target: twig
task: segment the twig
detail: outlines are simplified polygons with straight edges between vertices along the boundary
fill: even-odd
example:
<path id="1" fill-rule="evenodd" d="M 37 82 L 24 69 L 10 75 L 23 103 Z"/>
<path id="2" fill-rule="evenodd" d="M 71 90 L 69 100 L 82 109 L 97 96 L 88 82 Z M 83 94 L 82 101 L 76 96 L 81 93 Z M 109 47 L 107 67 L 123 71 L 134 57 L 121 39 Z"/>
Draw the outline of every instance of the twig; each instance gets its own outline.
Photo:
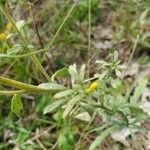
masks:
<path id="1" fill-rule="evenodd" d="M 36 141 L 43 150 L 47 150 L 40 140 L 38 139 L 36 139 Z"/>
<path id="2" fill-rule="evenodd" d="M 32 5 L 33 5 L 29 0 L 29 7 L 32 18 L 33 24 L 38 38 L 38 39 L 42 50 L 44 47 L 44 43 L 43 45 L 42 39 L 39 33 L 38 27 L 36 23 L 35 17 Z"/>
<path id="3" fill-rule="evenodd" d="M 135 42 L 133 46 L 133 48 L 130 56 L 128 60 L 126 69 L 123 71 L 122 76 L 122 80 L 124 76 L 126 71 L 128 68 L 133 58 L 134 54 L 135 51 L 138 43 L 139 37 L 140 37 L 139 34 L 138 34 Z"/>
<path id="4" fill-rule="evenodd" d="M 53 126 L 50 128 L 48 128 L 43 131 L 44 130 L 41 131 L 37 134 L 31 138 L 27 140 L 24 144 L 27 144 L 31 141 L 33 141 L 39 138 L 45 134 L 47 133 L 55 127 Z"/>
<path id="5" fill-rule="evenodd" d="M 34 27 L 37 37 L 39 41 L 39 43 L 41 47 L 41 49 L 44 49 L 44 45 L 42 41 L 42 39 L 39 33 L 38 27 L 36 23 L 35 17 L 32 5 L 32 4 L 29 0 L 29 7 L 31 14 L 33 22 Z M 54 71 L 51 61 L 46 53 L 46 58 L 49 64 L 49 68 L 50 68 L 53 74 Z"/>
<path id="6" fill-rule="evenodd" d="M 50 150 L 54 150 L 56 147 L 58 143 L 58 141 L 56 141 L 54 145 L 53 145 L 51 149 L 50 147 Z"/>
<path id="7" fill-rule="evenodd" d="M 130 56 L 128 61 L 127 66 L 129 66 L 131 62 L 134 55 L 134 53 L 136 49 L 139 39 L 140 35 L 139 37 L 139 34 L 138 34 L 135 42 L 133 46 L 133 48 Z"/>
<path id="8" fill-rule="evenodd" d="M 5 71 L 2 75 L 3 76 L 5 76 L 9 71 L 16 62 L 16 60 L 14 60 Z"/>
<path id="9" fill-rule="evenodd" d="M 90 71 L 90 60 L 89 62 L 90 58 L 91 44 L 91 4 L 92 0 L 89 0 L 88 3 L 89 4 L 88 7 L 88 46 L 87 59 L 88 75 L 89 77 Z"/>

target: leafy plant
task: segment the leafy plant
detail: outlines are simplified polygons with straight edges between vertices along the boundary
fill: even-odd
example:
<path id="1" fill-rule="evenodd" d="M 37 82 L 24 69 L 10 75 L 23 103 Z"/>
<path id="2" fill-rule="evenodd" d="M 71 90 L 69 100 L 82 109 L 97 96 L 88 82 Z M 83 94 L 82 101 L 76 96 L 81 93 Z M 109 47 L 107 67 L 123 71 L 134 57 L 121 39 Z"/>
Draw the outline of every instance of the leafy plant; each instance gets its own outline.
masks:
<path id="1" fill-rule="evenodd" d="M 15 21 L 8 10 L 5 0 L 0 1 L 1 16 L 0 23 L 0 58 L 1 68 L 8 63 L 9 66 L 6 70 L 2 68 L 3 75 L 0 76 L 0 84 L 4 86 L 0 86 L 0 95 L 12 96 L 11 103 L 11 113 L 5 120 L 5 122 L 1 121 L 2 127 L 1 125 L 2 135 L 11 132 L 9 131 L 4 131 L 8 129 L 16 131 L 10 136 L 15 148 L 28 149 L 39 149 L 36 143 L 40 145 L 43 150 L 44 144 L 53 149 L 57 148 L 61 150 L 70 150 L 80 146 L 81 138 L 88 138 L 89 134 L 96 136 L 96 138 L 91 140 L 89 148 L 89 150 L 94 150 L 112 133 L 121 131 L 128 128 L 132 137 L 135 132 L 142 130 L 142 123 L 147 119 L 149 119 L 149 114 L 140 105 L 140 97 L 148 83 L 148 79 L 137 79 L 133 86 L 130 86 L 123 78 L 124 72 L 126 68 L 118 59 L 118 52 L 116 51 L 107 56 L 107 60 L 97 60 L 94 66 L 97 71 L 91 76 L 89 76 L 89 70 L 90 54 L 87 62 L 81 66 L 75 64 L 62 68 L 51 75 L 45 71 L 44 64 L 45 60 L 40 52 L 47 52 L 51 47 L 62 28 L 72 12 L 72 18 L 78 23 L 71 25 L 67 24 L 64 30 L 63 35 L 60 39 L 66 40 L 70 44 L 78 44 L 85 49 L 93 50 L 92 45 L 91 25 L 96 25 L 99 11 L 98 0 L 87 1 L 85 0 L 75 2 L 70 9 L 67 6 L 68 14 L 64 18 L 56 33 L 46 48 L 45 49 L 34 21 L 34 24 L 42 49 L 36 50 L 31 41 L 27 22 L 24 20 Z M 139 19 L 132 23 L 132 16 L 120 20 L 121 27 L 119 31 L 118 38 L 127 37 L 133 41 L 138 37 L 133 47 L 133 54 L 138 42 L 139 43 L 149 48 L 149 33 L 145 33 L 141 31 L 142 27 L 145 25 L 145 21 L 149 15 L 149 8 L 141 14 L 138 12 Z M 88 20 L 89 21 L 88 40 L 88 46 L 82 45 L 81 40 L 82 37 L 73 31 L 73 27 L 79 26 Z M 31 105 L 36 105 L 36 112 L 28 116 L 29 119 L 32 126 L 29 126 L 24 119 L 20 118 L 27 114 L 24 114 L 24 107 L 28 107 L 28 110 L 35 109 Z M 133 8 L 135 2 L 130 2 L 125 13 L 127 15 L 132 12 L 136 12 L 137 8 Z M 43 143 L 41 144 L 37 136 L 51 132 L 52 140 L 48 137 L 41 137 Z M 3 105 L 2 110 L 7 106 L 10 98 L 6 98 L 4 103 L 4 97 L 1 96 L 0 98 Z M 49 126 L 49 130 L 39 132 L 41 123 L 45 127 Z M 55 27 L 61 22 L 57 21 L 64 15 L 63 11 L 56 21 Z M 115 3 L 120 11 L 124 14 L 120 6 L 120 2 L 116 1 Z M 49 68 L 53 67 L 49 59 L 49 55 L 46 54 L 47 56 Z M 0 147 L 11 148 L 8 141 L 8 145 L 4 143 Z M 36 129 L 36 134 L 30 139 L 30 132 L 35 131 Z M 15 119 L 19 116 L 19 120 L 13 123 L 11 118 Z M 144 58 L 144 60 L 139 60 L 143 63 L 147 62 L 148 58 Z M 60 49 L 62 49 L 67 43 L 60 44 Z M 11 68 L 13 68 L 8 77 L 4 77 L 8 73 Z M 25 99 L 31 99 L 31 102 L 26 103 Z M 62 80 L 68 81 L 67 84 L 63 84 Z M 32 101 L 34 98 L 38 100 L 33 104 Z M 8 110 L 2 113 L 0 114 L 6 115 Z M 144 7 L 149 1 L 144 1 Z M 26 1 L 19 1 L 23 5 Z M 8 24 L 4 19 L 4 15 L 8 21 Z M 130 62 L 133 56 L 132 53 L 129 62 Z M 31 61 L 24 58 L 28 58 L 31 57 Z M 87 41 L 83 39 L 83 43 L 86 43 Z M 13 114 L 17 115 L 13 118 Z M 76 126 L 78 122 L 80 126 Z M 141 8 L 141 6 L 136 7 Z M 42 111 L 44 115 L 41 114 Z"/>
<path id="2" fill-rule="evenodd" d="M 96 61 L 100 66 L 100 70 L 103 73 L 96 74 L 91 78 L 85 79 L 85 64 L 77 71 L 76 65 L 73 65 L 68 68 L 68 72 L 71 78 L 71 88 L 61 92 L 55 94 L 53 98 L 57 100 L 50 105 L 45 108 L 44 113 L 49 113 L 55 109 L 59 108 L 64 110 L 63 115 L 64 118 L 68 116 L 68 118 L 72 116 L 83 121 L 91 121 L 91 115 L 96 113 L 102 118 L 103 122 L 106 126 L 101 133 L 90 146 L 90 150 L 94 150 L 110 133 L 120 130 L 128 126 L 131 130 L 140 129 L 141 122 L 145 120 L 148 116 L 139 106 L 139 99 L 141 94 L 143 90 L 147 84 L 147 80 L 141 80 L 139 85 L 135 88 L 133 96 L 128 97 L 124 95 L 124 86 L 120 78 L 122 70 L 125 66 L 120 65 L 120 61 L 118 61 L 117 57 L 118 55 L 116 51 L 112 56 L 112 57 L 110 62 L 100 61 Z M 89 85 L 88 81 L 89 82 L 93 80 L 97 80 Z M 123 87 L 123 94 L 121 90 L 120 92 L 120 87 Z M 114 80 L 113 74 L 116 73 L 116 77 Z M 59 71 L 65 71 L 63 69 Z M 57 71 L 55 74 L 57 75 Z M 126 90 L 127 93 L 127 89 Z"/>

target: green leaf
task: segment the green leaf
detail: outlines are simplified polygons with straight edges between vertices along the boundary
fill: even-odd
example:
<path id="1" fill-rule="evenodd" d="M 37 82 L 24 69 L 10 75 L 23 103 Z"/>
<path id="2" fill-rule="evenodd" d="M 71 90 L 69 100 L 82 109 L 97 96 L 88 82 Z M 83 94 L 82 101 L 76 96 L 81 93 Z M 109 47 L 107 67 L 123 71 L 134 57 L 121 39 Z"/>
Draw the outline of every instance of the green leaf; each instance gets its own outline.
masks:
<path id="1" fill-rule="evenodd" d="M 12 99 L 11 102 L 11 111 L 17 115 L 19 118 L 22 114 L 21 112 L 23 109 L 23 105 L 21 100 L 21 96 L 19 94 L 15 94 Z"/>
<path id="2" fill-rule="evenodd" d="M 74 141 L 74 137 L 72 131 L 65 128 L 63 132 L 61 133 L 60 134 L 58 138 L 58 146 L 59 150 L 72 150 L 73 149 Z"/>
<path id="3" fill-rule="evenodd" d="M 144 114 L 143 110 L 137 105 L 138 106 L 130 104 L 125 107 L 131 108 L 129 109 L 134 113 L 138 115 L 139 114 Z"/>
<path id="4" fill-rule="evenodd" d="M 53 82 L 56 77 L 66 77 L 70 76 L 67 68 L 66 67 L 62 69 L 61 69 L 54 73 L 54 75 L 52 76 L 52 80 Z"/>
<path id="5" fill-rule="evenodd" d="M 65 97 L 72 94 L 74 91 L 72 90 L 65 90 L 67 91 L 63 91 L 58 93 L 54 95 L 54 98 L 58 99 L 61 98 Z"/>
<path id="6" fill-rule="evenodd" d="M 120 70 L 116 69 L 115 68 L 115 72 L 117 76 L 117 77 L 121 77 L 122 74 Z"/>
<path id="7" fill-rule="evenodd" d="M 95 109 L 92 105 L 82 102 L 80 102 L 80 106 L 86 111 L 90 113 L 92 113 L 96 110 Z"/>
<path id="8" fill-rule="evenodd" d="M 19 31 L 21 32 L 21 31 L 26 23 L 26 21 L 25 20 L 21 20 L 17 22 L 16 25 Z"/>
<path id="9" fill-rule="evenodd" d="M 83 81 L 85 74 L 85 64 L 81 66 L 80 71 L 79 77 L 80 75 L 80 80 Z"/>
<path id="10" fill-rule="evenodd" d="M 44 108 L 44 114 L 50 113 L 58 107 L 63 104 L 66 100 L 58 100 L 60 101 L 56 101 L 52 103 Z"/>
<path id="11" fill-rule="evenodd" d="M 139 84 L 138 85 L 135 89 L 133 96 L 132 98 L 131 96 L 131 102 L 134 103 L 138 102 L 139 99 L 144 90 L 148 83 L 148 80 L 146 79 L 141 79 L 140 81 L 139 79 Z"/>
<path id="12" fill-rule="evenodd" d="M 142 65 L 143 65 L 149 62 L 150 61 L 150 57 L 148 56 L 144 56 L 146 55 L 142 56 L 138 59 L 138 62 Z"/>
<path id="13" fill-rule="evenodd" d="M 79 95 L 74 96 L 71 100 L 70 98 L 70 100 L 67 104 L 65 110 L 63 114 L 63 118 L 64 118 L 69 115 L 71 111 L 75 105 L 81 98 L 81 96 Z"/>
<path id="14" fill-rule="evenodd" d="M 12 56 L 7 54 L 1 53 L 0 54 L 0 58 L 5 58 L 6 57 L 11 58 Z"/>
<path id="15" fill-rule="evenodd" d="M 7 50 L 7 54 L 9 55 L 19 53 L 17 52 L 22 51 L 22 45 L 20 44 L 16 44 L 15 46 Z"/>
<path id="16" fill-rule="evenodd" d="M 72 86 L 74 84 L 78 77 L 77 69 L 75 64 L 68 67 L 70 68 L 68 69 L 69 73 L 71 76 Z"/>
<path id="17" fill-rule="evenodd" d="M 97 136 L 95 140 L 93 141 L 89 148 L 89 150 L 95 150 L 97 146 L 101 144 L 106 137 L 116 129 L 116 126 L 114 126 L 109 128 L 108 128 L 101 133 L 101 135 Z"/>
<path id="18" fill-rule="evenodd" d="M 47 90 L 56 91 L 65 90 L 65 86 L 55 83 L 43 83 L 37 86 L 40 88 L 42 88 Z"/>
<path id="19" fill-rule="evenodd" d="M 16 140 L 16 144 L 18 144 L 18 145 L 23 143 L 29 138 L 30 132 L 24 128 L 23 127 L 19 127 L 18 130 L 18 132 Z"/>
<path id="20" fill-rule="evenodd" d="M 83 112 L 79 114 L 74 117 L 83 121 L 88 121 L 88 123 L 91 119 L 91 117 L 88 112 Z"/>

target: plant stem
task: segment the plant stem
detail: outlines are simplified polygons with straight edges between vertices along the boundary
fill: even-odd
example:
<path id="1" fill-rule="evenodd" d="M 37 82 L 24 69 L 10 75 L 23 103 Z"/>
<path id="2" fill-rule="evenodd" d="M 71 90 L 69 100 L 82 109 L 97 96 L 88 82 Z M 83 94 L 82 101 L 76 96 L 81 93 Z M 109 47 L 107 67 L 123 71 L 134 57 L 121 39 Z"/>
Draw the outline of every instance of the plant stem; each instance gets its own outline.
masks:
<path id="1" fill-rule="evenodd" d="M 43 48 L 44 50 L 44 43 L 43 45 L 42 39 L 39 32 L 38 25 L 37 25 L 34 13 L 33 6 L 31 5 L 33 5 L 29 0 L 29 7 L 32 18 L 33 23 L 34 27 L 38 40 L 42 50 Z M 46 53 L 46 58 L 49 64 L 49 69 L 50 67 L 52 74 L 54 71 L 53 66 L 50 59 Z"/>
<path id="2" fill-rule="evenodd" d="M 137 47 L 138 42 L 140 37 L 140 35 L 138 34 L 135 42 L 133 46 L 133 48 L 131 54 L 129 58 L 126 66 L 127 66 L 125 70 L 124 70 L 122 74 L 122 79 L 124 76 L 126 71 L 131 63 L 132 60 L 136 49 Z"/>
<path id="3" fill-rule="evenodd" d="M 33 7 L 34 3 L 33 5 L 29 0 L 29 8 L 32 19 L 33 25 L 38 39 L 40 45 L 43 50 L 44 47 L 44 43 L 43 45 L 42 39 L 39 32 L 38 26 L 37 26 L 35 17 Z"/>
<path id="4" fill-rule="evenodd" d="M 22 34 L 18 29 L 14 20 L 4 5 L 0 2 L 0 8 L 2 12 L 12 25 L 18 34 L 20 36 L 23 43 L 27 49 L 27 50 L 31 52 L 33 51 L 28 48 L 28 44 L 26 40 Z M 42 73 L 49 82 L 51 81 L 51 79 L 44 69 L 41 65 L 36 56 L 34 55 L 33 54 L 32 59 Z"/>
<path id="5" fill-rule="evenodd" d="M 28 92 L 25 90 L 17 90 L 15 91 L 0 91 L 0 95 L 4 95 L 9 96 L 16 94 L 23 94 Z"/>
<path id="6" fill-rule="evenodd" d="M 59 27 L 57 31 L 52 39 L 49 44 L 48 49 L 50 48 L 56 38 L 63 27 L 65 23 L 70 16 L 76 5 L 76 2 L 75 2 L 70 9 L 68 13 L 64 19 L 62 23 Z"/>
<path id="7" fill-rule="evenodd" d="M 1 53 L 0 52 L 0 57 L 3 58 L 22 58 L 27 57 L 40 53 L 39 50 L 37 51 L 36 51 L 24 54 L 20 55 L 12 55 Z M 40 48 L 40 52 L 42 50 L 42 51 L 46 49 L 41 49 Z"/>
<path id="8" fill-rule="evenodd" d="M 88 3 L 88 46 L 87 59 L 87 64 L 88 72 L 88 76 L 89 78 L 90 70 L 90 58 L 91 44 L 91 4 L 92 0 L 89 0 Z"/>
<path id="9" fill-rule="evenodd" d="M 56 38 L 63 27 L 66 22 L 70 16 L 75 7 L 77 2 L 75 2 L 70 9 L 68 13 L 64 19 L 62 23 L 59 27 L 57 31 L 52 39 L 49 44 L 47 48 L 43 49 L 41 49 L 35 52 L 36 53 L 41 53 L 49 50 Z M 30 55 L 32 55 L 31 52 Z"/>
<path id="10" fill-rule="evenodd" d="M 42 88 L 40 88 L 37 86 L 32 85 L 24 83 L 10 79 L 9 79 L 5 77 L 0 76 L 0 84 L 6 85 L 12 87 L 19 89 L 25 90 L 31 92 L 39 92 L 50 91 Z"/>
<path id="11" fill-rule="evenodd" d="M 139 40 L 139 36 L 140 38 L 139 34 L 138 34 L 135 42 L 133 46 L 133 48 L 130 56 L 128 61 L 127 66 L 129 66 L 131 62 L 135 51 Z"/>

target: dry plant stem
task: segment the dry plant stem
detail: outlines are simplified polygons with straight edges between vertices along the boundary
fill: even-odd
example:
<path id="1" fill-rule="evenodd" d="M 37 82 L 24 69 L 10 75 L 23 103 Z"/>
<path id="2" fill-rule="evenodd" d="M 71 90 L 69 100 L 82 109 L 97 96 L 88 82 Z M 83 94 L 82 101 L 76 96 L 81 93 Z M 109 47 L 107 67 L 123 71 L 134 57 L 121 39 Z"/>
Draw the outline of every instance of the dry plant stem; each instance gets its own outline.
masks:
<path id="1" fill-rule="evenodd" d="M 55 150 L 58 144 L 58 141 L 56 141 L 56 143 L 52 146 L 53 147 L 49 149 L 51 150 Z"/>
<path id="2" fill-rule="evenodd" d="M 138 34 L 135 42 L 133 46 L 133 48 L 130 56 L 128 61 L 127 66 L 129 66 L 131 62 L 134 55 L 135 50 L 136 50 L 139 39 L 139 34 Z"/>
<path id="3" fill-rule="evenodd" d="M 134 55 L 135 50 L 136 50 L 139 39 L 140 35 L 138 34 L 135 42 L 133 46 L 133 48 L 131 54 L 127 63 L 127 68 L 123 71 L 122 75 L 122 79 L 124 76 L 126 71 L 131 63 L 132 60 Z"/>
<path id="4" fill-rule="evenodd" d="M 40 147 L 44 150 L 47 150 L 40 140 L 38 139 L 36 139 L 36 141 Z"/>
<path id="5" fill-rule="evenodd" d="M 24 83 L 10 79 L 9 79 L 5 77 L 0 76 L 0 84 L 5 85 L 19 89 L 26 90 L 21 92 L 26 92 L 24 91 L 32 92 L 43 92 L 46 91 L 44 92 L 48 91 L 48 90 L 40 88 L 37 86 L 36 86 L 29 84 Z"/>
<path id="6" fill-rule="evenodd" d="M 45 136 L 45 134 L 52 130 L 54 127 L 55 126 L 52 126 L 50 127 L 39 132 L 39 133 L 32 137 L 27 140 L 24 144 L 28 144 L 28 143 L 36 140 L 43 136 Z"/>
<path id="7" fill-rule="evenodd" d="M 24 37 L 18 29 L 13 18 L 12 17 L 9 12 L 4 5 L 0 2 L 0 8 L 2 12 L 12 25 L 18 34 L 21 38 L 21 39 L 25 46 L 28 50 L 28 51 L 32 52 L 31 51 L 28 47 L 27 45 L 28 45 L 25 38 Z M 41 65 L 36 56 L 34 55 L 33 54 L 32 59 L 42 73 L 44 75 L 48 81 L 52 81 L 51 80 L 49 76 Z"/>
<path id="8" fill-rule="evenodd" d="M 80 145 L 82 139 L 86 137 L 88 134 L 89 133 L 85 131 L 89 128 L 89 127 L 92 122 L 92 121 L 94 118 L 96 114 L 95 113 L 92 115 L 92 119 L 91 120 L 87 125 L 85 129 L 80 136 L 76 144 L 76 146 L 74 150 L 78 150 L 80 147 L 81 146 L 77 146 Z"/>
<path id="9" fill-rule="evenodd" d="M 91 44 L 91 4 L 92 0 L 89 0 L 88 3 L 89 4 L 88 7 L 88 46 L 87 59 L 87 63 L 88 73 L 88 77 L 90 73 L 90 58 Z"/>
<path id="10" fill-rule="evenodd" d="M 13 66 L 16 62 L 16 60 L 14 60 L 5 71 L 2 75 L 3 76 L 5 76 Z"/>
<path id="11" fill-rule="evenodd" d="M 39 32 L 38 27 L 36 23 L 34 12 L 32 5 L 33 5 L 30 1 L 29 3 L 29 7 L 31 14 L 33 22 L 33 23 L 37 37 L 39 41 L 39 43 L 41 47 L 41 49 L 44 49 L 44 45 L 42 41 L 42 39 Z M 50 68 L 53 74 L 54 71 L 51 61 L 46 53 L 46 58 L 49 64 L 49 68 Z"/>
<path id="12" fill-rule="evenodd" d="M 42 39 L 39 33 L 38 27 L 36 23 L 34 12 L 33 7 L 33 5 L 30 1 L 29 3 L 29 7 L 32 18 L 33 23 L 35 30 L 35 31 L 37 35 L 38 41 L 39 39 L 39 43 L 41 47 L 42 50 L 44 47 L 44 43 L 43 45 Z"/>

